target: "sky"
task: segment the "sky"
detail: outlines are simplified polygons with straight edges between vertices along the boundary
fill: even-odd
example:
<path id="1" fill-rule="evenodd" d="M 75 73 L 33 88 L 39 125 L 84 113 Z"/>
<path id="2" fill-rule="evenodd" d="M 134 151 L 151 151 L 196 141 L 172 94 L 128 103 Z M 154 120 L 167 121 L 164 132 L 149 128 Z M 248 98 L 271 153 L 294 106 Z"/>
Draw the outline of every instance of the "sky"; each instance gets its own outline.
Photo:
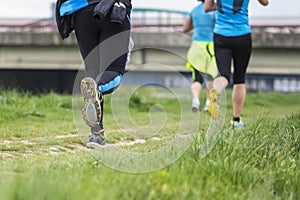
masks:
<path id="1" fill-rule="evenodd" d="M 55 2 L 55 0 L 0 0 L 0 18 L 47 18 L 51 17 L 51 3 Z M 281 17 L 300 17 L 300 0 L 269 0 L 270 2 L 269 6 L 265 7 L 261 6 L 256 0 L 250 0 L 250 16 L 255 17 L 274 17 L 272 16 Z M 141 8 L 159 8 L 179 10 L 186 11 L 190 11 L 196 4 L 197 0 L 132 0 L 134 7 Z"/>

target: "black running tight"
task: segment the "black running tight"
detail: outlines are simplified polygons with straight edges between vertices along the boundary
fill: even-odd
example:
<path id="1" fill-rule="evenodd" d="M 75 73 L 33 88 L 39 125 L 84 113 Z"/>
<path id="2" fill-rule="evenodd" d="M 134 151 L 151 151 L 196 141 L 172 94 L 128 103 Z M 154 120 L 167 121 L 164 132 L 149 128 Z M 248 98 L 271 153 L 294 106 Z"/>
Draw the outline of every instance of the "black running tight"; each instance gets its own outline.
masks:
<path id="1" fill-rule="evenodd" d="M 122 24 L 110 22 L 109 15 L 100 21 L 93 18 L 93 11 L 96 4 L 93 4 L 74 13 L 74 24 L 76 37 L 81 54 L 84 60 L 85 68 L 85 75 L 96 79 L 98 86 L 103 91 L 101 91 L 104 95 L 112 92 L 114 88 L 118 86 L 125 70 L 130 33 L 130 9 L 127 9 L 127 15 Z"/>
<path id="2" fill-rule="evenodd" d="M 122 24 L 110 22 L 109 15 L 100 21 L 93 18 L 93 11 L 96 4 L 93 4 L 82 9 L 74 13 L 74 23 L 75 33 L 78 44 L 85 66 L 85 76 L 94 78 L 98 86 L 99 91 L 104 95 L 113 92 L 114 89 L 118 87 L 125 71 L 130 33 L 130 10 L 128 7 L 127 10 L 126 17 Z M 103 100 L 101 104 L 102 113 L 100 121 L 99 127 L 93 127 L 92 132 L 96 131 L 96 132 L 103 128 L 102 122 L 103 110 Z"/>

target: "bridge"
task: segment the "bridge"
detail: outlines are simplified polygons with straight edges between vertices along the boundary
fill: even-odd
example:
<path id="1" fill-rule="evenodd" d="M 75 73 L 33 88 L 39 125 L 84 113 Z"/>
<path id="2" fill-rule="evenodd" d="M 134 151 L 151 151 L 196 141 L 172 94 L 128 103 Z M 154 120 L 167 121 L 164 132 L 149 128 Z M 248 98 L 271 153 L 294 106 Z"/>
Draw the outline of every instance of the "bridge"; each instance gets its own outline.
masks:
<path id="1" fill-rule="evenodd" d="M 0 85 L 25 86 L 28 84 L 21 82 L 36 73 L 42 80 L 35 79 L 35 84 L 39 85 L 49 76 L 48 84 L 61 85 L 59 91 L 64 91 L 68 88 L 72 88 L 72 82 L 82 61 L 77 48 L 74 34 L 69 38 L 64 41 L 60 39 L 52 20 L 48 19 L 42 19 L 30 23 L 26 21 L 15 25 L 11 22 L 4 24 L 0 22 Z M 191 78 L 185 66 L 187 50 L 191 41 L 191 35 L 181 33 L 182 24 L 187 14 L 184 12 L 152 9 L 135 9 L 132 16 L 133 26 L 132 36 L 135 42 L 135 49 L 132 54 L 131 60 L 131 64 L 127 66 L 127 70 L 131 70 L 139 66 L 144 66 L 133 72 L 139 73 L 139 77 L 161 77 L 161 82 L 164 82 L 165 74 L 172 74 L 168 69 L 160 67 L 164 64 L 181 73 L 186 77 Z M 298 30 L 300 26 L 297 22 L 285 25 L 281 24 L 273 24 L 269 26 L 263 23 L 252 24 L 253 52 L 249 67 L 248 85 L 249 89 L 257 90 L 300 91 L 300 33 Z M 172 86 L 179 86 L 180 79 L 171 83 Z M 135 84 L 131 82 L 127 84 Z"/>

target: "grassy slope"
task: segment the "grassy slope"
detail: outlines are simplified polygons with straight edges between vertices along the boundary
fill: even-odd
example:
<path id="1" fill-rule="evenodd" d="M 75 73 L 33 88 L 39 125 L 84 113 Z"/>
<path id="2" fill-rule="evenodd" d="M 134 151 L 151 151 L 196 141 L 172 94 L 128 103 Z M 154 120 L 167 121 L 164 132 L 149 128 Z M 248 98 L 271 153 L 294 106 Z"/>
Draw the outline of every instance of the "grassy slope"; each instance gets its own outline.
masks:
<path id="1" fill-rule="evenodd" d="M 300 199 L 300 168 L 300 109 L 299 94 L 259 93 L 249 93 L 243 114 L 248 126 L 241 131 L 234 132 L 225 127 L 221 138 L 211 153 L 203 159 L 198 159 L 198 140 L 194 142 L 191 147 L 181 158 L 171 165 L 163 169 L 150 173 L 137 175 L 122 173 L 106 167 L 92 157 L 88 151 L 82 146 L 73 124 L 71 98 L 70 96 L 52 94 L 36 96 L 14 92 L 1 92 L 0 97 L 0 189 L 1 199 L 289 199 Z M 138 110 L 132 111 L 140 114 L 149 103 L 140 102 L 143 106 Z M 230 118 L 231 105 L 227 104 L 227 117 Z M 106 121 L 110 120 L 111 116 L 107 114 Z M 114 125 L 107 123 L 106 129 Z M 230 90 L 227 95 L 230 103 Z"/>

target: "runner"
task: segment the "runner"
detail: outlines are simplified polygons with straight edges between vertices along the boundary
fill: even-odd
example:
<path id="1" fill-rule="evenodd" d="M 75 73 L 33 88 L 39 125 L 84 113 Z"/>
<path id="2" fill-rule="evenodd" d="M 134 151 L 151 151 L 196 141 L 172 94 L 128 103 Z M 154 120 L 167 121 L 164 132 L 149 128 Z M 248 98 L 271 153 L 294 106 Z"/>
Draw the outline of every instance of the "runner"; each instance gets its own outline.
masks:
<path id="1" fill-rule="evenodd" d="M 84 97 L 84 106 L 82 112 L 83 118 L 87 125 L 91 127 L 91 133 L 88 140 L 87 147 L 105 145 L 103 122 L 103 109 L 104 101 L 103 96 L 113 92 L 119 85 L 125 71 L 129 42 L 131 25 L 130 26 L 131 0 L 125 0 L 114 1 L 108 0 L 58 0 L 56 6 L 57 12 L 57 24 L 62 38 L 68 37 L 70 32 L 74 30 L 79 48 L 85 64 L 85 77 L 81 82 L 81 91 Z"/>
<path id="2" fill-rule="evenodd" d="M 208 110 L 213 119 L 218 118 L 220 112 L 218 102 L 219 95 L 228 85 L 230 81 L 231 71 L 231 65 L 232 59 L 234 68 L 233 75 L 233 90 L 232 95 L 233 113 L 233 117 L 230 124 L 232 128 L 244 127 L 244 123 L 241 119 L 241 114 L 244 103 L 246 97 L 245 76 L 251 53 L 252 47 L 251 31 L 248 16 L 248 10 L 249 0 L 217 0 L 217 3 L 212 0 L 206 0 L 205 3 L 204 8 L 206 12 L 210 11 L 217 10 L 216 23 L 214 30 L 214 43 L 217 65 L 221 76 L 217 78 L 213 81 L 213 88 L 210 94 L 210 99 L 211 103 Z M 268 0 L 258 0 L 260 4 L 265 6 L 268 5 Z"/>
<path id="3" fill-rule="evenodd" d="M 204 0 L 197 0 L 201 2 L 190 12 L 189 18 L 187 17 L 183 27 L 183 32 L 187 33 L 188 32 L 194 29 L 192 38 L 193 40 L 188 52 L 187 56 L 188 60 L 186 67 L 192 71 L 192 77 L 194 81 L 191 86 L 192 96 L 193 96 L 192 105 L 192 111 L 196 113 L 200 111 L 200 103 L 199 98 L 202 87 L 203 82 L 204 78 L 206 82 L 206 101 L 204 111 L 207 111 L 209 106 L 209 89 L 211 88 L 213 77 L 216 77 L 218 73 L 217 68 L 215 61 L 214 51 L 213 46 L 213 32 L 215 21 L 215 12 L 205 13 L 204 10 Z"/>

